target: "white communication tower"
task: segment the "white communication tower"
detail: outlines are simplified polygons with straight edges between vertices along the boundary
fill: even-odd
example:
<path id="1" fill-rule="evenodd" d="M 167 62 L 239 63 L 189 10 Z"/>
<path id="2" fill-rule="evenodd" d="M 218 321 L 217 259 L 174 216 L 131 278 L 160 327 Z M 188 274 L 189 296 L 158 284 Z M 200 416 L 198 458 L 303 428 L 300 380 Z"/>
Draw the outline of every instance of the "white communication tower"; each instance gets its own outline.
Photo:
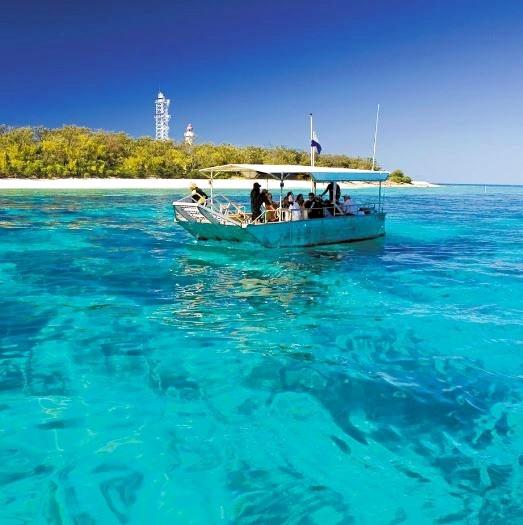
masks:
<path id="1" fill-rule="evenodd" d="M 169 140 L 169 122 L 171 117 L 169 114 L 169 110 L 170 100 L 165 97 L 163 93 L 159 91 L 157 98 L 155 102 L 155 136 L 156 140 Z"/>
<path id="2" fill-rule="evenodd" d="M 194 142 L 195 135 L 194 133 L 192 124 L 189 123 L 186 128 L 186 130 L 184 134 L 184 141 L 186 145 L 192 146 Z"/>

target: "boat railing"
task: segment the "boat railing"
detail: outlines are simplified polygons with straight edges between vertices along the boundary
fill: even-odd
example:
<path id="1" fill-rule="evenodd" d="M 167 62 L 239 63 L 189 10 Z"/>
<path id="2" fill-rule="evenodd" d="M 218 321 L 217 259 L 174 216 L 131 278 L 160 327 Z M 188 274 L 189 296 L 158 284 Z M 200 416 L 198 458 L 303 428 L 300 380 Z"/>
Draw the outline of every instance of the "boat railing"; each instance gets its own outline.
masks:
<path id="1" fill-rule="evenodd" d="M 231 223 L 235 223 L 244 227 L 250 223 L 261 224 L 277 222 L 283 222 L 312 219 L 309 215 L 309 209 L 305 208 L 298 210 L 294 210 L 287 208 L 278 207 L 274 209 L 263 209 L 259 216 L 253 219 L 251 214 L 246 211 L 246 206 L 238 204 L 224 195 L 220 194 L 207 199 L 203 205 L 207 209 L 215 216 L 224 218 Z M 366 202 L 359 204 L 350 205 L 350 213 L 344 213 L 341 204 L 334 207 L 328 205 L 323 208 L 322 213 L 319 217 L 333 217 L 351 215 L 368 215 L 377 213 L 379 210 L 379 205 L 375 202 Z M 188 195 L 175 202 L 178 204 L 187 204 L 193 206 L 202 205 L 193 200 L 192 195 Z"/>
<path id="2" fill-rule="evenodd" d="M 245 205 L 239 205 L 224 195 L 215 195 L 211 198 L 208 198 L 204 201 L 195 201 L 192 194 L 191 194 L 173 202 L 174 205 L 186 205 L 192 207 L 204 206 L 209 212 L 216 216 L 221 216 L 232 222 L 243 224 L 249 222 L 251 215 L 245 212 Z"/>
<path id="3" fill-rule="evenodd" d="M 248 222 L 259 224 L 264 224 L 268 222 L 287 222 L 292 221 L 314 219 L 309 214 L 310 209 L 306 208 L 302 208 L 299 210 L 293 210 L 289 208 L 281 208 L 279 207 L 273 210 L 266 209 L 262 211 L 258 217 L 251 221 L 249 216 Z M 323 215 L 314 218 L 365 215 L 371 215 L 378 212 L 378 203 L 368 202 L 367 203 L 352 205 L 349 213 L 345 213 L 339 204 L 333 210 L 332 206 L 327 206 L 323 208 Z"/>
<path id="4" fill-rule="evenodd" d="M 215 195 L 212 199 L 208 199 L 206 205 L 214 212 L 242 224 L 250 222 L 250 215 L 246 211 L 245 206 L 236 203 L 224 195 Z"/>

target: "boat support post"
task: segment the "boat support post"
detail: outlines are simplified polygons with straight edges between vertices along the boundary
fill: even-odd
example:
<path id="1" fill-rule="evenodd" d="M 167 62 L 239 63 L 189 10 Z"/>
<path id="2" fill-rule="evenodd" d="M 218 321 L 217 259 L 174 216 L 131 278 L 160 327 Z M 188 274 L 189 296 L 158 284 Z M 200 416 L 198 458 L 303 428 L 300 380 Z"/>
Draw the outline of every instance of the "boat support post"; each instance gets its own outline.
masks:
<path id="1" fill-rule="evenodd" d="M 284 183 L 284 175 L 282 172 L 280 175 L 280 191 L 279 210 L 279 215 L 280 215 L 279 219 L 281 222 L 282 218 L 282 209 L 281 211 L 282 205 L 282 198 Z"/>
<path id="2" fill-rule="evenodd" d="M 214 172 L 211 171 L 210 176 L 210 191 L 211 197 L 210 195 L 211 206 L 213 203 L 213 176 Z"/>
<path id="3" fill-rule="evenodd" d="M 379 184 L 379 188 L 378 205 L 378 212 L 381 213 L 382 209 L 381 203 L 382 191 L 382 183 L 380 180 Z"/>

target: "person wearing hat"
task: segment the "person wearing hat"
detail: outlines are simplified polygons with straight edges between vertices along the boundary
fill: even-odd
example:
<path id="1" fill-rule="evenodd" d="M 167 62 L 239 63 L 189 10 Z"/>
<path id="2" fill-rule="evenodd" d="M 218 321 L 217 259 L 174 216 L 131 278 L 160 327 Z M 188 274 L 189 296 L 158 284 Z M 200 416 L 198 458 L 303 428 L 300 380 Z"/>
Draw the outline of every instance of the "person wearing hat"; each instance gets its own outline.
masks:
<path id="1" fill-rule="evenodd" d="M 191 192 L 191 197 L 193 201 L 201 205 L 204 205 L 208 197 L 209 196 L 194 183 L 193 182 L 190 186 Z"/>
<path id="2" fill-rule="evenodd" d="M 253 222 L 259 217 L 261 213 L 262 197 L 260 190 L 261 185 L 257 182 L 255 182 L 252 189 L 250 194 L 251 204 L 251 211 L 252 213 L 251 218 Z"/>

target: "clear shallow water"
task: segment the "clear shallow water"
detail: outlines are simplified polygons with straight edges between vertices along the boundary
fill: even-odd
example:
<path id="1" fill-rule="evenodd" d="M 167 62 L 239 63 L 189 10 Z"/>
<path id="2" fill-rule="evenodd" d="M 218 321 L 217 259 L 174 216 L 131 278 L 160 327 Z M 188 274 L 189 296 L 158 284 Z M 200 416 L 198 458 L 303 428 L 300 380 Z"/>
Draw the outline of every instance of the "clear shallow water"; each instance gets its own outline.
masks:
<path id="1" fill-rule="evenodd" d="M 444 187 L 430 190 L 387 190 L 387 236 L 384 240 L 314 249 L 271 250 L 196 243 L 172 223 L 169 192 L 5 192 L 0 195 L 0 523 L 189 523 L 390 524 L 457 523 L 523 523 L 523 326 L 523 188 Z"/>

